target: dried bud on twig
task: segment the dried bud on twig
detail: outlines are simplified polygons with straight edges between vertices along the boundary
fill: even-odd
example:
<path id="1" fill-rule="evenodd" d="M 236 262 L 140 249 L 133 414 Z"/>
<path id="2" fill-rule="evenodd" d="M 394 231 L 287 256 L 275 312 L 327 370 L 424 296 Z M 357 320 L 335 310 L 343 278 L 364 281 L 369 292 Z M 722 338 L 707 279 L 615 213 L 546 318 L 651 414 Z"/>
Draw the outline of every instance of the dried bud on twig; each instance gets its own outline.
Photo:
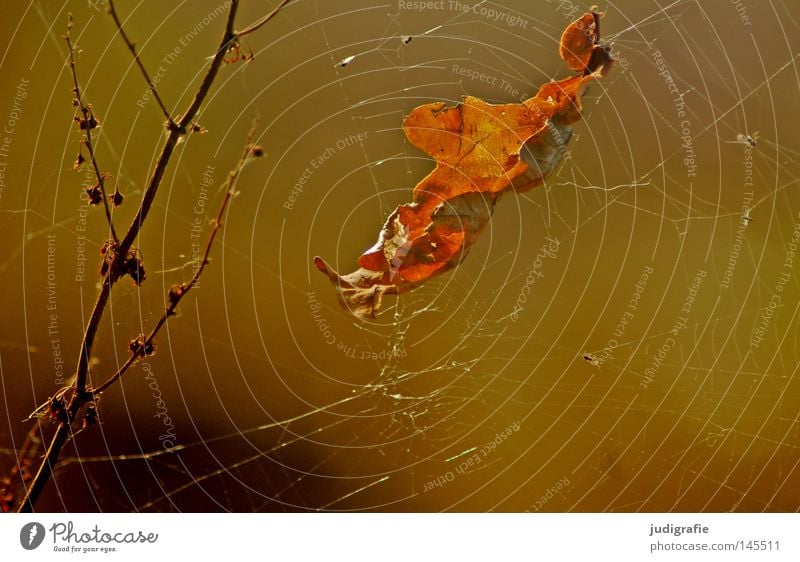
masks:
<path id="1" fill-rule="evenodd" d="M 99 184 L 96 184 L 86 188 L 85 191 L 88 197 L 88 201 L 90 205 L 97 205 L 103 202 L 102 192 L 100 188 Z"/>
<path id="2" fill-rule="evenodd" d="M 96 405 L 94 403 L 88 406 L 83 420 L 82 427 L 84 429 L 91 427 L 97 424 L 98 420 L 98 414 Z"/>
<path id="3" fill-rule="evenodd" d="M 124 264 L 124 269 L 123 273 L 130 275 L 135 285 L 139 286 L 146 279 L 144 265 L 137 249 L 131 249 Z"/>
<path id="4" fill-rule="evenodd" d="M 87 118 L 82 118 L 75 115 L 74 119 L 79 125 L 79 130 L 91 130 L 96 128 L 100 125 L 99 121 L 95 118 L 93 114 L 90 109 Z"/>
<path id="5" fill-rule="evenodd" d="M 131 353 L 137 356 L 143 357 L 153 355 L 155 352 L 155 345 L 151 342 L 146 342 L 146 337 L 142 334 L 130 341 L 128 348 Z"/>
<path id="6" fill-rule="evenodd" d="M 245 62 L 249 62 L 254 59 L 254 55 L 251 49 L 245 54 L 239 42 L 235 41 L 228 47 L 227 52 L 231 55 L 227 58 L 225 58 L 223 62 L 227 64 L 232 64 L 240 61 Z"/>
<path id="7" fill-rule="evenodd" d="M 116 189 L 114 193 L 111 197 L 112 206 L 117 207 L 121 206 L 122 203 L 124 198 L 122 194 L 117 190 Z"/>
<path id="8" fill-rule="evenodd" d="M 62 422 L 67 422 L 68 418 L 65 401 L 59 396 L 54 396 L 51 400 L 48 412 L 48 415 L 52 420 Z"/>
<path id="9" fill-rule="evenodd" d="M 168 293 L 168 301 L 171 306 L 177 304 L 184 294 L 186 290 L 185 286 L 182 284 L 177 285 L 173 285 L 170 289 Z"/>

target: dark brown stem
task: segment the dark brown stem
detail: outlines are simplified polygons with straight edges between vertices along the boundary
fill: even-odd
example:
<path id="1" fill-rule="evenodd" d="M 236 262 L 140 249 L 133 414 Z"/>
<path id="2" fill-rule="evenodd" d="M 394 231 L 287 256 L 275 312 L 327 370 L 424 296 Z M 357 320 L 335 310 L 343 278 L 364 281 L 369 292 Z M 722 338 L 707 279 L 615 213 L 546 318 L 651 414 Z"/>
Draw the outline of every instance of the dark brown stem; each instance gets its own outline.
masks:
<path id="1" fill-rule="evenodd" d="M 113 285 L 115 281 L 110 272 L 103 280 L 101 289 L 94 306 L 82 340 L 77 369 L 76 390 L 75 398 L 85 399 L 87 385 L 89 361 L 94 342 L 104 311 L 109 299 Z"/>
<path id="2" fill-rule="evenodd" d="M 250 132 L 245 152 L 235 168 L 230 172 L 225 194 L 217 216 L 213 223 L 202 262 L 190 280 L 172 289 L 169 296 L 169 303 L 163 315 L 144 341 L 140 352 L 133 352 L 124 365 L 110 378 L 94 390 L 88 387 L 89 361 L 97 332 L 114 285 L 124 274 L 123 266 L 149 212 L 174 149 L 199 110 L 211 87 L 229 49 L 236 47 L 238 37 L 255 31 L 277 14 L 290 0 L 285 0 L 269 14 L 239 34 L 233 29 L 239 0 L 232 0 L 223 37 L 208 69 L 189 107 L 176 123 L 172 118 L 155 90 L 148 74 L 126 34 L 110 0 L 109 9 L 122 38 L 131 52 L 167 119 L 168 134 L 144 194 L 136 215 L 121 242 L 116 238 L 103 182 L 104 178 L 96 164 L 89 125 L 91 110 L 81 99 L 75 70 L 74 51 L 68 35 L 73 21 L 70 17 L 67 37 L 76 98 L 86 124 L 86 142 L 106 207 L 106 213 L 114 241 L 114 255 L 103 279 L 103 283 L 84 333 L 75 377 L 76 382 L 64 412 L 59 412 L 61 419 L 43 460 L 17 511 L 31 512 L 52 475 L 63 447 L 73 434 L 73 428 L 86 419 L 86 410 L 96 397 L 115 382 L 142 356 L 169 317 L 175 314 L 176 307 L 185 294 L 195 286 L 208 262 L 213 243 L 222 225 L 222 220 L 234 192 L 234 184 L 248 158 L 252 155 L 257 156 L 261 154 L 249 145 L 254 129 Z M 62 399 L 70 390 L 63 389 L 57 396 Z"/>
<path id="3" fill-rule="evenodd" d="M 285 6 L 289 4 L 292 0 L 283 0 L 274 10 L 263 17 L 243 30 L 235 32 L 235 37 L 242 37 L 257 30 L 278 14 Z"/>
<path id="4" fill-rule="evenodd" d="M 118 243 L 118 238 L 115 229 L 105 187 L 105 177 L 101 172 L 97 163 L 91 133 L 95 120 L 91 108 L 84 103 L 79 84 L 77 74 L 74 47 L 71 41 L 72 15 L 70 14 L 68 18 L 67 32 L 65 38 L 68 47 L 69 55 L 69 63 L 73 80 L 73 87 L 74 99 L 83 117 L 82 128 L 85 132 L 85 138 L 83 142 L 86 145 L 95 174 L 99 189 L 102 196 L 105 213 L 107 221 L 113 240 Z"/>
<path id="5" fill-rule="evenodd" d="M 119 247 L 117 255 L 126 256 L 137 236 L 146 217 L 149 212 L 172 153 L 180 137 L 186 133 L 186 128 L 191 124 L 201 105 L 207 95 L 222 64 L 226 53 L 235 38 L 235 33 L 233 29 L 235 13 L 238 6 L 238 0 L 232 0 L 224 34 L 221 43 L 193 100 L 186 112 L 182 115 L 176 127 L 169 130 L 169 134 L 157 162 L 152 176 L 145 191 L 140 207 Z"/>
<path id="6" fill-rule="evenodd" d="M 195 286 L 209 261 L 209 258 L 215 238 L 223 225 L 223 218 L 234 193 L 235 182 L 253 152 L 250 142 L 255 130 L 255 122 L 247 137 L 245 145 L 245 151 L 235 167 L 229 172 L 225 194 L 216 217 L 211 224 L 211 229 L 202 260 L 190 280 L 175 287 L 170 290 L 168 302 L 164 312 L 150 332 L 144 339 L 137 351 L 132 352 L 126 361 L 113 376 L 92 391 L 96 398 L 109 387 L 119 380 L 136 361 L 143 357 L 143 351 L 152 345 L 157 334 L 171 316 L 174 316 L 179 303 L 188 292 Z"/>
<path id="7" fill-rule="evenodd" d="M 150 90 L 167 120 L 168 128 L 173 128 L 175 124 L 170 114 L 158 93 L 155 86 L 135 49 L 135 44 L 131 42 L 126 33 L 115 9 L 114 0 L 109 0 L 109 5 L 108 10 L 116 25 L 120 35 L 131 53 L 136 63 L 144 77 Z"/>
<path id="8" fill-rule="evenodd" d="M 49 479 L 63 447 L 72 432 L 72 422 L 77 419 L 87 403 L 93 399 L 92 393 L 87 392 L 88 366 L 94 340 L 114 284 L 121 276 L 122 264 L 137 237 L 151 207 L 174 149 L 204 101 L 222 64 L 225 54 L 235 38 L 234 22 L 239 0 L 231 0 L 226 26 L 218 48 L 191 104 L 180 120 L 177 126 L 171 127 L 135 217 L 124 237 L 115 250 L 114 260 L 104 278 L 102 287 L 85 330 L 78 361 L 75 390 L 67 408 L 68 419 L 60 422 L 58 429 L 49 446 L 44 460 L 30 486 L 19 510 L 24 512 L 32 510 Z M 68 38 L 73 68 L 74 75 L 74 53 Z"/>
<path id="9" fill-rule="evenodd" d="M 115 262 L 126 258 L 151 208 L 162 179 L 175 147 L 196 114 L 209 91 L 218 72 L 233 36 L 233 26 L 238 0 L 232 0 L 224 34 L 217 51 L 201 84 L 190 106 L 179 122 L 178 126 L 170 129 L 144 194 L 138 210 L 128 230 L 115 252 Z M 88 372 L 88 361 L 92 346 L 93 338 L 103 313 L 108 296 L 101 292 L 85 335 L 92 337 L 92 341 L 84 340 L 78 365 L 76 389 L 79 396 L 85 391 Z M 119 263 L 115 263 L 109 270 L 104 287 L 110 293 L 111 286 L 118 280 Z"/>
<path id="10" fill-rule="evenodd" d="M 61 450 L 68 439 L 71 432 L 71 426 L 67 423 L 61 423 L 49 446 L 44 459 L 30 486 L 24 499 L 18 510 L 19 513 L 29 513 L 33 512 L 35 504 L 48 481 L 52 475 L 53 469 L 59 457 Z"/>

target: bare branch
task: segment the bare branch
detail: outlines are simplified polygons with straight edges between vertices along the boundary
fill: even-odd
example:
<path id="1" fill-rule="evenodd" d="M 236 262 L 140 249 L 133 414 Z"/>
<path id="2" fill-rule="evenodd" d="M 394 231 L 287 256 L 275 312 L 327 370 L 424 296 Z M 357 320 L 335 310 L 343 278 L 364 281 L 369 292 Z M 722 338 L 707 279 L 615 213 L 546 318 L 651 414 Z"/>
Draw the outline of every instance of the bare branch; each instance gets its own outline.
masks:
<path id="1" fill-rule="evenodd" d="M 216 217 L 211 223 L 211 229 L 202 260 L 192 277 L 189 281 L 172 287 L 169 291 L 167 305 L 164 312 L 148 335 L 137 340 L 130 356 L 115 374 L 92 391 L 94 397 L 98 396 L 122 377 L 127 370 L 139 359 L 145 356 L 153 347 L 155 337 L 170 317 L 175 315 L 178 304 L 187 293 L 195 286 L 209 261 L 209 258 L 215 238 L 223 225 L 223 219 L 234 193 L 235 183 L 244 166 L 251 157 L 257 157 L 261 155 L 261 148 L 251 146 L 252 137 L 255 131 L 256 122 L 254 121 L 245 143 L 245 150 L 237 164 L 229 173 L 224 197 Z"/>
<path id="2" fill-rule="evenodd" d="M 158 93 L 154 84 L 136 51 L 135 44 L 131 42 L 126 33 L 115 9 L 114 0 L 109 0 L 109 5 L 108 10 L 116 25 L 120 35 L 131 53 L 157 103 L 167 120 L 168 128 L 173 128 L 175 124 L 170 114 Z"/>
<path id="3" fill-rule="evenodd" d="M 19 507 L 19 512 L 30 512 L 52 474 L 63 447 L 73 433 L 73 423 L 81 423 L 94 397 L 87 389 L 89 360 L 100 323 L 114 285 L 125 273 L 131 249 L 151 208 L 162 179 L 175 147 L 191 123 L 209 92 L 228 50 L 235 42 L 234 22 L 239 0 L 231 0 L 225 29 L 217 50 L 201 83 L 188 109 L 180 118 L 177 124 L 171 121 L 168 127 L 169 133 L 165 141 L 135 217 L 122 240 L 116 244 L 116 235 L 112 262 L 105 272 L 102 285 L 83 336 L 77 367 L 75 387 L 68 404 L 62 413 L 58 428 L 51 441 L 44 459 L 27 492 L 25 499 Z M 83 115 L 85 121 L 91 116 L 90 109 L 79 100 L 80 107 L 90 112 Z M 70 42 L 70 49 L 74 76 L 74 53 Z"/>
<path id="4" fill-rule="evenodd" d="M 72 18 L 71 13 L 68 17 L 67 33 L 64 37 L 68 47 L 69 55 L 69 63 L 73 80 L 74 105 L 78 108 L 82 115 L 82 119 L 76 118 L 85 137 L 82 142 L 87 148 L 97 181 L 97 187 L 102 198 L 107 222 L 113 239 L 116 243 L 118 240 L 114 225 L 105 187 L 106 176 L 100 171 L 96 160 L 91 131 L 99 124 L 93 114 L 91 107 L 84 103 L 79 84 L 77 74 L 74 47 L 71 41 Z M 82 157 L 79 152 L 78 166 Z"/>
<path id="5" fill-rule="evenodd" d="M 124 273 L 124 264 L 146 218 L 151 208 L 162 179 L 175 147 L 198 111 L 208 92 L 221 66 L 226 52 L 233 38 L 233 25 L 239 0 L 232 0 L 224 33 L 216 53 L 192 102 L 176 126 L 171 128 L 163 146 L 135 217 L 124 237 L 115 250 L 114 260 L 104 279 L 103 285 L 85 333 L 78 363 L 76 389 L 78 395 L 85 394 L 87 382 L 89 358 L 98 326 L 106 305 L 111 288 Z"/>
<path id="6" fill-rule="evenodd" d="M 242 37 L 257 30 L 269 21 L 281 11 L 281 10 L 293 0 L 283 0 L 274 10 L 263 17 L 243 30 L 235 32 L 235 36 L 238 38 Z"/>
<path id="7" fill-rule="evenodd" d="M 232 0 L 224 35 L 200 86 L 194 98 L 186 112 L 182 115 L 176 127 L 170 130 L 144 194 L 140 207 L 119 247 L 119 253 L 125 255 L 132 246 L 151 207 L 167 165 L 180 137 L 186 133 L 188 127 L 192 122 L 207 94 L 221 66 L 227 51 L 235 38 L 233 27 L 235 15 L 238 5 L 238 0 Z"/>

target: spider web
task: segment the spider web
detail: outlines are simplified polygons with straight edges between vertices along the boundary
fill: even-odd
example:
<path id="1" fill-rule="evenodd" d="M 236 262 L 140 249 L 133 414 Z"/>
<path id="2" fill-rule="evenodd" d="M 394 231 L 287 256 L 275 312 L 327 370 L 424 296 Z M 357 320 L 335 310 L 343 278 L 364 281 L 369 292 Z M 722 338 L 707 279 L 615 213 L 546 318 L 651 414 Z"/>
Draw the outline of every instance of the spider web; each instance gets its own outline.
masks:
<path id="1" fill-rule="evenodd" d="M 159 353 L 101 399 L 100 426 L 82 434 L 68 446 L 43 505 L 58 510 L 151 511 L 798 511 L 800 393 L 797 320 L 800 292 L 792 255 L 800 234 L 796 108 L 798 15 L 788 2 L 771 1 L 756 9 L 731 3 L 617 1 L 604 4 L 601 34 L 619 60 L 608 76 L 591 87 L 562 164 L 541 188 L 500 200 L 492 221 L 462 266 L 388 303 L 375 321 L 356 321 L 338 306 L 331 285 L 310 263 L 317 253 L 345 272 L 374 240 L 385 218 L 431 168 L 431 162 L 404 140 L 402 118 L 420 103 L 472 95 L 494 103 L 517 102 L 533 95 L 540 84 L 567 75 L 556 53 L 560 32 L 585 9 L 569 2 L 438 2 L 428 10 L 410 2 L 321 2 L 298 0 L 243 45 L 255 55 L 253 63 L 226 68 L 200 120 L 210 133 L 182 144 L 142 247 L 150 284 L 118 290 L 93 371 L 104 372 L 124 361 L 125 342 L 157 319 L 167 287 L 191 274 L 195 219 L 206 225 L 249 120 L 256 113 L 267 166 L 249 165 L 239 182 L 220 245 L 199 290 L 159 338 Z M 94 294 L 94 283 L 73 284 L 78 221 L 71 158 L 76 136 L 67 126 L 47 133 L 64 156 L 56 167 L 38 150 L 29 162 L 12 152 L 28 193 L 18 203 L 6 190 L 1 219 L 22 237 L 4 246 L 3 282 L 46 287 L 47 234 L 57 233 L 60 332 L 79 331 Z M 155 154 L 157 124 L 152 103 L 126 117 L 144 89 L 129 60 L 107 49 L 113 29 L 84 6 L 82 73 L 104 120 L 99 147 L 133 202 Z M 17 422 L 56 387 L 40 373 L 53 371 L 44 292 L 24 296 L 25 340 L 4 327 L 1 360 L 8 419 L 6 457 L 11 461 L 24 433 Z M 213 1 L 153 17 L 148 8 L 134 8 L 127 29 L 139 38 L 145 62 L 160 60 L 200 26 L 180 54 L 183 70 L 167 64 L 161 94 L 180 108 L 220 25 Z M 22 15 L 42 43 L 24 50 L 65 54 L 52 38 L 64 17 L 41 5 Z M 51 202 L 36 181 L 44 176 L 64 190 Z M 237 21 L 255 21 L 269 6 L 247 6 Z M 103 240 L 100 217 L 88 228 L 89 246 Z M 103 91 L 105 76 L 122 68 L 122 81 Z M 12 406 L 15 387 L 36 390 Z M 77 349 L 79 337 L 63 337 L 65 349 Z M 42 97 L 44 115 L 62 112 Z"/>

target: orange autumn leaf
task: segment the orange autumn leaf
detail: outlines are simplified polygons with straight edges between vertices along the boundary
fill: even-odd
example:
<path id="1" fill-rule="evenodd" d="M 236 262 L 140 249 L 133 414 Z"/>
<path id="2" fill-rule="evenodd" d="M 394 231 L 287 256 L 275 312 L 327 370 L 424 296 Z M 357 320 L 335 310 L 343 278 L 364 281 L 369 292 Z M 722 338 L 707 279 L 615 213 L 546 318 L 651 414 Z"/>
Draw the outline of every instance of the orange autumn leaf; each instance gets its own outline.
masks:
<path id="1" fill-rule="evenodd" d="M 581 74 L 541 86 L 536 95 L 518 104 L 490 104 L 469 95 L 455 108 L 439 102 L 420 105 L 409 114 L 404 123 L 404 131 L 410 142 L 436 160 L 436 168 L 415 186 L 411 203 L 397 207 L 384 224 L 377 242 L 358 259 L 359 269 L 341 276 L 317 256 L 313 263 L 336 285 L 341 304 L 358 317 L 372 317 L 381 307 L 384 294 L 401 294 L 456 266 L 464 257 L 490 219 L 495 203 L 502 194 L 511 190 L 522 192 L 541 184 L 559 162 L 572 132 L 572 126 L 581 117 L 581 98 L 588 84 L 608 71 L 613 62 L 607 48 L 599 44 L 599 14 L 591 11 L 568 26 L 561 38 L 560 55 L 570 68 Z"/>
<path id="2" fill-rule="evenodd" d="M 598 41 L 599 13 L 587 13 L 567 27 L 561 37 L 559 53 L 572 71 L 583 72 L 590 66 L 592 57 L 595 52 L 594 47 Z"/>

